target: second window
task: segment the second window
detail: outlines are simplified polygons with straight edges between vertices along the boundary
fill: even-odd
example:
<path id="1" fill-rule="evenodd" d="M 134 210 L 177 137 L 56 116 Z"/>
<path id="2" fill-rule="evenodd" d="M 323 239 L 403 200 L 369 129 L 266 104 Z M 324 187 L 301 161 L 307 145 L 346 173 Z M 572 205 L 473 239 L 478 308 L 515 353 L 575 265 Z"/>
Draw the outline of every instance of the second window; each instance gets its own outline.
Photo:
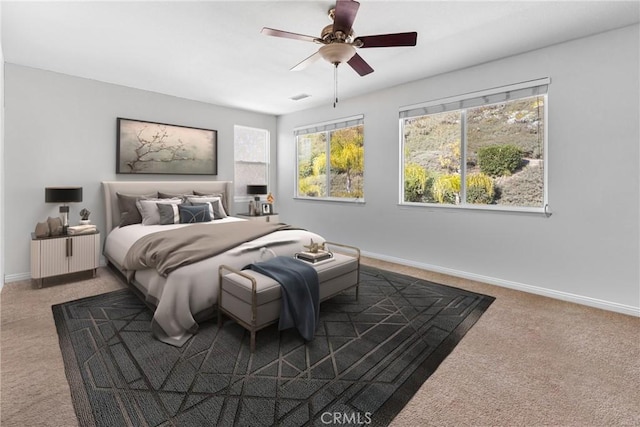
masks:
<path id="1" fill-rule="evenodd" d="M 310 126 L 296 130 L 297 176 L 297 189 L 296 196 L 301 198 L 342 200 L 351 201 L 362 201 L 364 197 L 363 177 L 364 173 L 364 134 L 363 115 L 347 119 Z"/>

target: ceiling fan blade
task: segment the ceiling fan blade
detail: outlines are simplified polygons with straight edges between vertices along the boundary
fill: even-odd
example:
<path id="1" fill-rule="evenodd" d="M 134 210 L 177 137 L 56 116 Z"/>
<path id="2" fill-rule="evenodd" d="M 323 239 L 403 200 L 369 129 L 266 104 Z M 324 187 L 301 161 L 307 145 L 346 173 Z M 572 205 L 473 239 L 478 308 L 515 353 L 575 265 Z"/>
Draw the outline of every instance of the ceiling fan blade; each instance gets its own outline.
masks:
<path id="1" fill-rule="evenodd" d="M 374 71 L 368 63 L 361 57 L 357 53 L 347 62 L 360 76 L 364 76 Z"/>
<path id="2" fill-rule="evenodd" d="M 290 71 L 298 71 L 302 70 L 306 68 L 310 65 L 316 62 L 321 56 L 318 51 L 314 53 L 290 69 Z"/>
<path id="3" fill-rule="evenodd" d="M 404 33 L 400 33 L 366 36 L 357 37 L 353 42 L 357 45 L 360 41 L 362 44 L 360 48 L 390 47 L 403 46 L 415 46 L 417 42 L 417 32 L 408 32 Z"/>
<path id="4" fill-rule="evenodd" d="M 349 35 L 351 32 L 352 26 L 359 8 L 360 4 L 359 2 L 352 0 L 338 0 L 336 4 L 333 28 L 334 33 L 341 30 L 345 35 Z"/>
<path id="5" fill-rule="evenodd" d="M 261 33 L 266 35 L 285 38 L 293 39 L 297 40 L 315 42 L 318 40 L 317 37 L 310 36 L 296 33 L 288 32 L 280 30 L 264 27 L 261 31 Z"/>

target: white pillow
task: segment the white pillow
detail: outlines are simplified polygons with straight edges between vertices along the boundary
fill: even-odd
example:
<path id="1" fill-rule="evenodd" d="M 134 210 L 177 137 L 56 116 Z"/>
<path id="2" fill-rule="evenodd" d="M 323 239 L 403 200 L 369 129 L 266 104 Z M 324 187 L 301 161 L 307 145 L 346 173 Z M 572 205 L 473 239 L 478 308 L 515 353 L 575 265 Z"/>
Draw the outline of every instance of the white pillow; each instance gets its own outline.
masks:
<path id="1" fill-rule="evenodd" d="M 157 205 L 158 203 L 163 204 L 175 204 L 177 205 L 182 203 L 182 199 L 178 198 L 164 199 L 160 199 L 155 198 L 151 199 L 141 199 L 136 201 L 136 206 L 137 206 L 142 218 L 142 225 L 155 225 L 160 224 L 160 214 Z"/>
<path id="2" fill-rule="evenodd" d="M 221 197 L 211 196 L 191 196 L 187 195 L 186 198 L 187 202 L 192 204 L 205 203 L 209 204 L 210 215 L 212 219 L 222 219 L 228 216 L 225 211 L 222 202 Z"/>

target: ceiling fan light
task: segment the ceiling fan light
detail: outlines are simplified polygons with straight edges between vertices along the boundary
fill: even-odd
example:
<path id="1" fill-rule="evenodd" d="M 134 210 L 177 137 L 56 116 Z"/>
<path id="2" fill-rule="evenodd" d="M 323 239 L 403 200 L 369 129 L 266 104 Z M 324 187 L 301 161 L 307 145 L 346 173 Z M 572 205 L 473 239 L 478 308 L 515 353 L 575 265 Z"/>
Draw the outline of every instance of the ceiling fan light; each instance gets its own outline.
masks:
<path id="1" fill-rule="evenodd" d="M 334 43 L 323 46 L 318 50 L 323 59 L 333 64 L 337 64 L 346 62 L 352 58 L 355 55 L 356 51 L 354 47 L 348 44 L 342 43 Z"/>

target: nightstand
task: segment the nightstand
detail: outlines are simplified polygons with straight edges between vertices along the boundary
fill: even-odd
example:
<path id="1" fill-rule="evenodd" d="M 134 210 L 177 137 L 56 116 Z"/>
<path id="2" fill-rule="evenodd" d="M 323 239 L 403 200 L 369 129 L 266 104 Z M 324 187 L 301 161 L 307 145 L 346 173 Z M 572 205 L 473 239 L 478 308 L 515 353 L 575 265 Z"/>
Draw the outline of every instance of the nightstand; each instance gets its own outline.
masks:
<path id="1" fill-rule="evenodd" d="M 40 289 L 45 278 L 89 270 L 93 270 L 94 278 L 99 265 L 100 245 L 100 232 L 90 234 L 64 235 L 41 238 L 36 238 L 32 232 L 31 249 L 31 277 L 37 281 Z"/>
<path id="2" fill-rule="evenodd" d="M 277 223 L 278 221 L 279 223 L 279 216 L 277 213 L 254 216 L 247 214 L 249 213 L 246 213 L 242 214 L 236 214 L 236 216 L 246 219 L 254 221 L 273 222 Z"/>

